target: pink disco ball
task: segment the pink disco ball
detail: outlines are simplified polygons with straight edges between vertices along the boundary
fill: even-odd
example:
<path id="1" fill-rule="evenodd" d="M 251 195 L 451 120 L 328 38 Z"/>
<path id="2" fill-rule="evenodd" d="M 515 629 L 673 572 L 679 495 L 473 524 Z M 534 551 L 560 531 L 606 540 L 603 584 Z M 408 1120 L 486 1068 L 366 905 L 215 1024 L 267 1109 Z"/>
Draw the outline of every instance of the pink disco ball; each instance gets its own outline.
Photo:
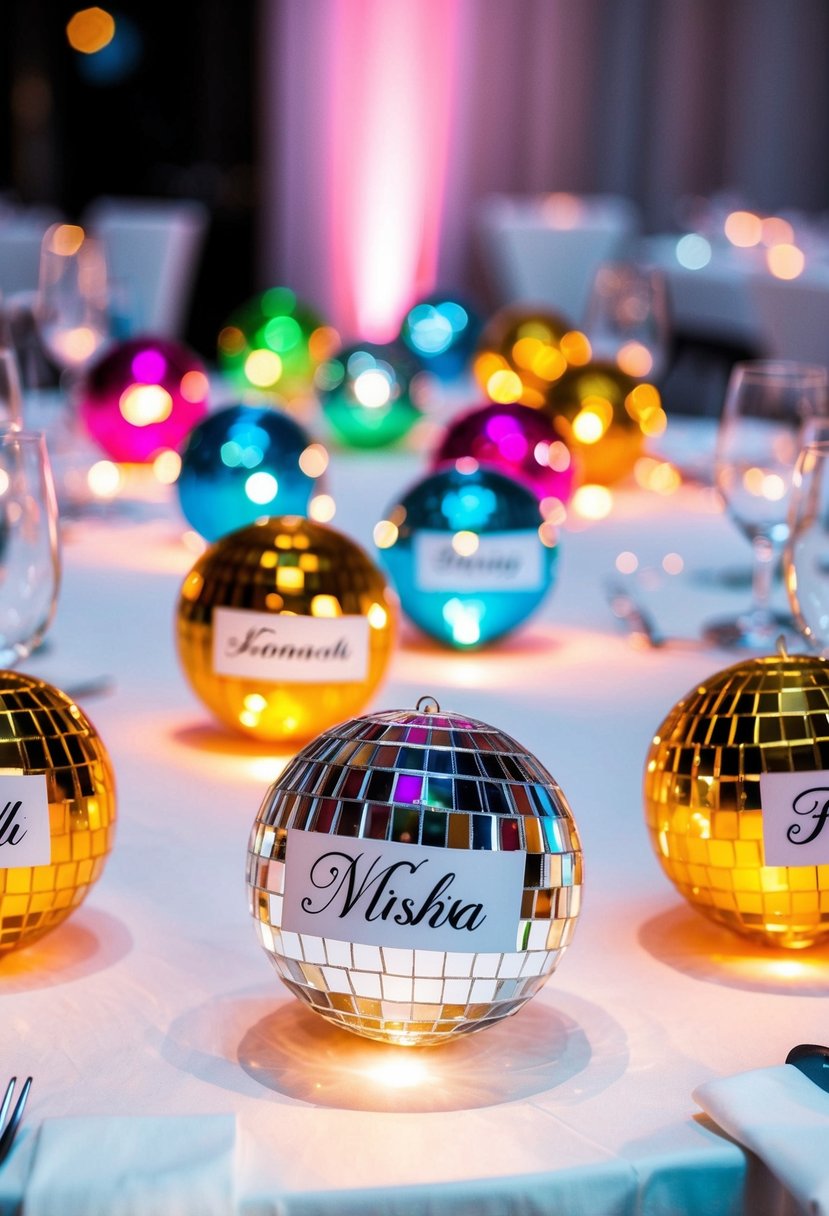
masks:
<path id="1" fill-rule="evenodd" d="M 565 504 L 572 494 L 575 470 L 572 454 L 547 417 L 535 409 L 517 403 L 505 404 L 490 404 L 472 409 L 451 422 L 433 457 L 433 468 L 465 458 L 471 458 L 524 484 L 535 493 L 539 500 L 554 498 Z"/>
<path id="2" fill-rule="evenodd" d="M 182 344 L 169 339 L 145 335 L 119 342 L 87 370 L 80 385 L 80 416 L 90 435 L 114 461 L 142 463 L 151 462 L 162 450 L 178 448 L 191 430 L 207 414 L 208 380 L 204 365 L 198 356 Z"/>

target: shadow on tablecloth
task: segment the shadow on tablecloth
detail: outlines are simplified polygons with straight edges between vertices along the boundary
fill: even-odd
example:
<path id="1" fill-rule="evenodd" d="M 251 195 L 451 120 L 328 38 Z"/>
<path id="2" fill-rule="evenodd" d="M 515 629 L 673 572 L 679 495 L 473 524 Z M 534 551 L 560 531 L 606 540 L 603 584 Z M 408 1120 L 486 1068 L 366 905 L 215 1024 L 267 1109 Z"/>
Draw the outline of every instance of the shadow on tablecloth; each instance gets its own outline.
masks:
<path id="1" fill-rule="evenodd" d="M 639 929 L 638 938 L 641 945 L 652 957 L 681 973 L 707 982 L 750 991 L 786 995 L 824 996 L 829 994 L 829 946 L 812 948 L 807 951 L 776 950 L 759 946 L 709 921 L 689 907 L 680 904 L 645 922 Z"/>

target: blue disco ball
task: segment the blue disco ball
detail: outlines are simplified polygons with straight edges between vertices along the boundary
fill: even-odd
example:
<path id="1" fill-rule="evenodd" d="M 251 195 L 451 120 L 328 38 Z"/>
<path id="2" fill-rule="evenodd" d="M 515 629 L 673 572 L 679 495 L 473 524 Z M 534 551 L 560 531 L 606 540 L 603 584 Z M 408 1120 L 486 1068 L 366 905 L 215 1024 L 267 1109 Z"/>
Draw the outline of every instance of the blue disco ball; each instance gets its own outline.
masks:
<path id="1" fill-rule="evenodd" d="M 511 478 L 467 459 L 422 478 L 391 506 L 375 528 L 374 537 L 382 561 L 395 584 L 403 611 L 419 628 L 442 643 L 463 650 L 479 647 L 507 634 L 521 624 L 540 603 L 552 585 L 557 557 L 557 534 L 553 525 L 544 521 L 535 494 Z"/>
<path id="2" fill-rule="evenodd" d="M 327 453 L 321 444 L 313 443 L 303 428 L 289 416 L 274 408 L 236 404 L 214 412 L 192 429 L 184 446 L 177 487 L 182 513 L 194 529 L 211 542 L 264 516 L 285 515 L 305 516 L 318 479 L 327 465 Z"/>
<path id="3" fill-rule="evenodd" d="M 482 321 L 468 303 L 447 293 L 436 292 L 414 304 L 404 316 L 399 338 L 428 369 L 441 379 L 450 379 L 462 373 L 467 367 L 475 350 L 482 327 Z"/>

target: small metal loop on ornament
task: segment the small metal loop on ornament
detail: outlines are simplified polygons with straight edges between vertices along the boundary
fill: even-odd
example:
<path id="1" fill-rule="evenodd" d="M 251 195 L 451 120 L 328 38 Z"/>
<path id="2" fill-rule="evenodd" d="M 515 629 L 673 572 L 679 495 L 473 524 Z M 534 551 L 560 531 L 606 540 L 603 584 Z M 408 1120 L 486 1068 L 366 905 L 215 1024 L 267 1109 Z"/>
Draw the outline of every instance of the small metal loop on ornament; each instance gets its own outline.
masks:
<path id="1" fill-rule="evenodd" d="M 776 640 L 776 646 L 778 653 L 781 658 L 786 659 L 789 657 L 784 634 L 781 633 Z"/>
<path id="2" fill-rule="evenodd" d="M 425 695 L 418 699 L 415 707 L 418 712 L 431 713 L 440 712 L 440 706 L 435 697 L 429 695 Z"/>

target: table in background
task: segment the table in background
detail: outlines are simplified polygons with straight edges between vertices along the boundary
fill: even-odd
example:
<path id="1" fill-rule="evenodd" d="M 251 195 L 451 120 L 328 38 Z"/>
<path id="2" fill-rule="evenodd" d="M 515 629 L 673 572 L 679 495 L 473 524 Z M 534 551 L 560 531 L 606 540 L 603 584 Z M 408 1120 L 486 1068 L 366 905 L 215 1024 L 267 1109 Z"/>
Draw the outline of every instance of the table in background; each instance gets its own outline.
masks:
<path id="1" fill-rule="evenodd" d="M 255 939 L 246 904 L 244 872 L 247 837 L 263 793 L 286 759 L 214 725 L 184 683 L 174 652 L 173 616 L 178 587 L 192 560 L 181 542 L 182 521 L 172 503 L 146 522 L 101 521 L 70 525 L 65 552 L 66 578 L 49 645 L 26 668 L 60 685 L 105 672 L 116 677 L 115 693 L 86 707 L 113 756 L 119 790 L 118 839 L 103 876 L 80 910 L 52 935 L 0 961 L 0 1055 L 7 1069 L 35 1075 L 24 1134 L 0 1177 L 0 1200 L 21 1194 L 39 1122 L 48 1116 L 234 1112 L 240 1130 L 239 1202 L 247 1216 L 262 1214 L 584 1212 L 594 1216 L 771 1213 L 777 1198 L 768 1176 L 699 1115 L 690 1094 L 710 1077 L 781 1062 L 794 1042 L 824 1039 L 829 951 L 780 956 L 762 952 L 704 921 L 670 888 L 650 850 L 641 805 L 642 766 L 653 732 L 677 698 L 734 657 L 702 649 L 637 650 L 620 633 L 604 602 L 603 581 L 620 549 L 635 550 L 644 560 L 677 551 L 686 562 L 659 602 L 667 632 L 692 633 L 709 616 L 742 606 L 748 591 L 723 591 L 711 569 L 749 564 L 746 545 L 719 514 L 708 490 L 687 488 L 670 498 L 620 491 L 611 518 L 563 534 L 558 584 L 540 612 L 513 639 L 481 653 L 455 655 L 405 632 L 374 706 L 408 707 L 427 692 L 445 707 L 494 723 L 527 745 L 560 781 L 580 825 L 587 865 L 584 908 L 572 947 L 543 991 L 512 1019 L 443 1048 L 405 1051 L 351 1037 L 312 1015 L 279 984 Z M 409 453 L 359 455 L 334 452 L 330 477 L 339 508 L 335 524 L 369 547 L 372 525 L 422 463 Z"/>

